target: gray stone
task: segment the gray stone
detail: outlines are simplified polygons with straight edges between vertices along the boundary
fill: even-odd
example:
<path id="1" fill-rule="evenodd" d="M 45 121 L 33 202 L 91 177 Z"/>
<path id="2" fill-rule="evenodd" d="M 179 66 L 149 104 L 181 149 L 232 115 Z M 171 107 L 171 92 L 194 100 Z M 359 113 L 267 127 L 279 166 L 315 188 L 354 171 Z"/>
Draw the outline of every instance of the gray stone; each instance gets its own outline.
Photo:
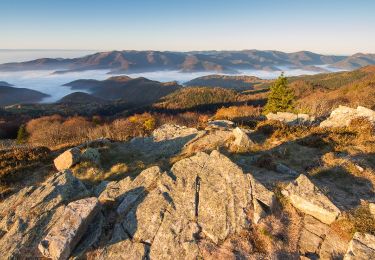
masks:
<path id="1" fill-rule="evenodd" d="M 69 169 L 80 161 L 81 157 L 81 153 L 79 149 L 77 148 L 71 148 L 58 156 L 54 161 L 54 164 L 57 170 L 61 171 L 64 170 Z"/>
<path id="2" fill-rule="evenodd" d="M 232 132 L 235 138 L 234 142 L 233 143 L 236 148 L 241 150 L 250 148 L 254 143 L 244 131 L 238 127 L 236 127 Z"/>
<path id="3" fill-rule="evenodd" d="M 293 206 L 301 211 L 314 217 L 322 222 L 326 224 L 330 224 L 337 219 L 340 213 L 340 210 L 318 189 L 306 176 L 301 174 L 297 179 L 289 184 L 286 188 L 282 190 L 282 194 L 288 198 Z"/>
<path id="4" fill-rule="evenodd" d="M 149 172 L 157 172 L 154 178 L 147 178 L 148 183 L 136 179 L 132 182 L 128 182 L 121 203 L 117 209 L 118 221 L 115 225 L 115 229 L 111 241 L 116 244 L 105 247 L 105 257 L 112 255 L 120 256 L 118 250 L 126 248 L 126 252 L 131 252 L 140 257 L 144 257 L 145 248 L 140 245 L 149 245 L 149 258 L 154 259 L 195 259 L 200 255 L 199 250 L 200 237 L 219 243 L 248 227 L 246 208 L 252 203 L 250 179 L 246 174 L 226 157 L 214 150 L 210 155 L 203 153 L 181 160 L 174 164 L 170 171 L 162 174 L 156 166 L 146 170 L 140 174 L 145 176 L 153 174 L 143 174 Z"/>
<path id="5" fill-rule="evenodd" d="M 65 208 L 63 213 L 60 217 L 59 220 L 52 228 L 41 242 L 38 247 L 42 254 L 46 257 L 54 259 L 67 259 L 85 232 L 91 221 L 99 211 L 100 206 L 97 198 L 91 197 L 69 203 Z"/>
<path id="6" fill-rule="evenodd" d="M 349 244 L 347 252 L 344 257 L 344 260 L 364 259 L 374 259 L 375 257 L 375 236 L 369 234 L 356 232 L 353 237 Z"/>
<path id="7" fill-rule="evenodd" d="M 235 123 L 231 121 L 227 120 L 212 120 L 214 121 L 209 121 L 207 124 L 207 129 L 216 129 L 214 128 L 221 129 L 230 129 L 234 127 L 235 125 Z"/>
<path id="8" fill-rule="evenodd" d="M 339 256 L 344 256 L 347 250 L 348 246 L 348 241 L 344 239 L 339 235 L 333 231 L 329 230 L 326 235 L 319 252 L 319 255 L 321 259 L 334 259 L 338 257 Z"/>
<path id="9" fill-rule="evenodd" d="M 159 167 L 155 166 L 147 169 L 143 171 L 133 180 L 129 177 L 127 177 L 121 180 L 116 182 L 114 181 L 107 184 L 104 190 L 99 197 L 99 201 L 103 203 L 119 201 L 121 202 L 128 191 L 141 187 L 145 189 L 155 182 L 155 181 L 162 173 Z M 120 208 L 125 207 L 120 205 Z"/>
<path id="10" fill-rule="evenodd" d="M 360 118 L 364 118 L 375 124 L 375 111 L 372 110 L 364 107 L 358 106 L 357 109 L 352 108 L 344 106 L 339 106 L 338 108 L 332 111 L 329 118 L 322 122 L 321 122 L 320 126 L 323 127 L 343 127 L 348 126 L 353 119 Z"/>
<path id="11" fill-rule="evenodd" d="M 251 187 L 253 203 L 254 214 L 253 215 L 253 222 L 256 224 L 263 218 L 265 217 L 273 211 L 276 205 L 276 201 L 277 201 L 274 193 L 266 188 L 266 187 L 249 174 L 249 176 L 251 183 Z"/>
<path id="12" fill-rule="evenodd" d="M 194 128 L 188 128 L 184 126 L 175 125 L 171 124 L 165 124 L 160 127 L 154 130 L 152 134 L 153 140 L 156 142 L 164 141 L 188 136 L 197 134 L 198 130 Z"/>
<path id="13" fill-rule="evenodd" d="M 297 114 L 286 112 L 278 112 L 276 113 L 270 113 L 266 115 L 266 118 L 269 120 L 274 120 L 279 121 L 285 123 L 289 125 L 308 124 L 309 124 L 313 123 L 315 119 L 314 117 L 307 114 Z"/>
<path id="14" fill-rule="evenodd" d="M 86 148 L 88 149 L 84 150 L 81 156 L 81 160 L 84 160 L 89 161 L 99 166 L 101 163 L 101 157 L 99 152 L 98 149 L 94 148 Z"/>
<path id="15" fill-rule="evenodd" d="M 4 259 L 13 258 L 25 258 L 38 256 L 37 246 L 44 235 L 43 230 L 49 230 L 60 218 L 64 211 L 65 205 L 72 201 L 88 196 L 89 192 L 81 182 L 72 175 L 70 171 L 65 171 L 54 174 L 38 187 L 28 187 L 21 190 L 1 203 L 0 218 L 0 230 L 6 231 L 4 235 L 0 238 L 0 250 Z"/>

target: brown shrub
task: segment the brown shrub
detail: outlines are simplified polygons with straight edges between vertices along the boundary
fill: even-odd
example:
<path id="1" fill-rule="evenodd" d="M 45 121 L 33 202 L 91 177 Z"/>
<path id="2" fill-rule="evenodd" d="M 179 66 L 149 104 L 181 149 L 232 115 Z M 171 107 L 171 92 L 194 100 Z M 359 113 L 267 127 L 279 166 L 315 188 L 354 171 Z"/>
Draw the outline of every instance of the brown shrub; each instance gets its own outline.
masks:
<path id="1" fill-rule="evenodd" d="M 26 129 L 29 135 L 28 142 L 33 145 L 42 146 L 53 147 L 55 148 L 62 145 L 73 145 L 90 140 L 101 138 L 109 138 L 115 140 L 123 141 L 135 136 L 143 136 L 148 134 L 156 128 L 156 121 L 155 117 L 148 113 L 134 115 L 127 118 L 117 119 L 110 123 L 99 124 L 98 120 L 93 122 L 83 117 L 72 117 L 65 119 L 58 115 L 43 117 L 29 121 L 26 126 Z"/>
<path id="2" fill-rule="evenodd" d="M 218 109 L 215 115 L 215 118 L 218 119 L 237 120 L 235 119 L 256 119 L 260 117 L 261 115 L 261 108 L 259 107 L 250 106 L 246 105 L 241 105 L 243 106 L 232 106 L 225 108 L 225 107 Z"/>
<path id="3" fill-rule="evenodd" d="M 158 124 L 161 125 L 168 123 L 187 126 L 190 127 L 195 127 L 203 125 L 209 120 L 210 116 L 206 114 L 200 114 L 196 112 L 184 112 L 186 113 L 181 113 L 173 115 L 159 114 L 156 115 L 158 119 Z"/>

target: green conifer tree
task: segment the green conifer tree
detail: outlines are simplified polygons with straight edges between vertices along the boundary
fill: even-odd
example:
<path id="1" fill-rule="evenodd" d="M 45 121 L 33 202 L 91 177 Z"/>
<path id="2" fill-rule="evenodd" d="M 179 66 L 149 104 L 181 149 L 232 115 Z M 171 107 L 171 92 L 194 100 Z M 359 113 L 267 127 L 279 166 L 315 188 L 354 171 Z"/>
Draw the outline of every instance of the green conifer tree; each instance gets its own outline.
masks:
<path id="1" fill-rule="evenodd" d="M 270 92 L 268 96 L 268 100 L 264 110 L 265 113 L 288 112 L 293 112 L 295 107 L 294 105 L 295 99 L 294 91 L 290 88 L 289 89 L 287 79 L 284 75 L 284 73 L 283 72 L 271 87 Z"/>
<path id="2" fill-rule="evenodd" d="M 17 143 L 20 144 L 25 143 L 27 139 L 27 133 L 25 125 L 21 125 L 18 130 L 17 135 Z"/>

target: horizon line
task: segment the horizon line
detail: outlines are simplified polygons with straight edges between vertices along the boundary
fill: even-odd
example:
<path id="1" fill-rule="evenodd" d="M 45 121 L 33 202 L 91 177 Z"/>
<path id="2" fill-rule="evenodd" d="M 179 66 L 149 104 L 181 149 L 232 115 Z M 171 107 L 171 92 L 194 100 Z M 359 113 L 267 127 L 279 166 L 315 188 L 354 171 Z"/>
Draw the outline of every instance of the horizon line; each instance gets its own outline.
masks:
<path id="1" fill-rule="evenodd" d="M 317 52 L 304 49 L 296 51 L 285 51 L 274 49 L 258 49 L 254 48 L 246 49 L 216 49 L 194 50 L 172 50 L 162 49 L 164 50 L 158 49 L 121 49 L 123 50 L 117 49 L 76 49 L 54 48 L 49 49 L 43 48 L 0 48 L 0 51 L 73 51 L 71 52 L 80 51 L 105 52 L 120 51 L 147 51 L 170 52 L 179 52 L 183 53 L 196 52 L 232 52 L 249 51 L 253 50 L 260 51 L 271 51 L 287 53 L 309 52 L 317 54 L 327 55 L 342 56 L 349 56 L 361 53 L 362 54 L 375 54 L 375 52 L 366 52 L 358 51 L 351 53 L 339 53 Z"/>

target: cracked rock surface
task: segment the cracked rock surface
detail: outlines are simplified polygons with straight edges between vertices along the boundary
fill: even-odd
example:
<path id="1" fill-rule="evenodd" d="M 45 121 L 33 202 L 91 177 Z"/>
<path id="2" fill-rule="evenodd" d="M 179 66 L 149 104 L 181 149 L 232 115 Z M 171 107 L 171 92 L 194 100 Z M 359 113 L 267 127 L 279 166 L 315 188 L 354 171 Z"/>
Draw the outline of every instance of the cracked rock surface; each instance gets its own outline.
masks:
<path id="1" fill-rule="evenodd" d="M 169 172 L 161 173 L 157 166 L 142 172 L 139 176 L 148 175 L 151 170 L 157 172 L 156 177 L 151 185 L 144 185 L 140 182 L 135 185 L 134 181 L 129 186 L 117 210 L 118 220 L 112 238 L 113 244 L 107 246 L 101 257 L 106 258 L 117 254 L 113 252 L 122 248 L 126 248 L 137 255 L 154 259 L 196 259 L 200 254 L 200 246 L 204 240 L 208 240 L 216 244 L 223 241 L 232 235 L 239 232 L 249 224 L 247 218 L 246 209 L 251 200 L 251 188 L 249 175 L 244 174 L 241 169 L 216 150 L 209 155 L 203 152 L 175 163 Z"/>

